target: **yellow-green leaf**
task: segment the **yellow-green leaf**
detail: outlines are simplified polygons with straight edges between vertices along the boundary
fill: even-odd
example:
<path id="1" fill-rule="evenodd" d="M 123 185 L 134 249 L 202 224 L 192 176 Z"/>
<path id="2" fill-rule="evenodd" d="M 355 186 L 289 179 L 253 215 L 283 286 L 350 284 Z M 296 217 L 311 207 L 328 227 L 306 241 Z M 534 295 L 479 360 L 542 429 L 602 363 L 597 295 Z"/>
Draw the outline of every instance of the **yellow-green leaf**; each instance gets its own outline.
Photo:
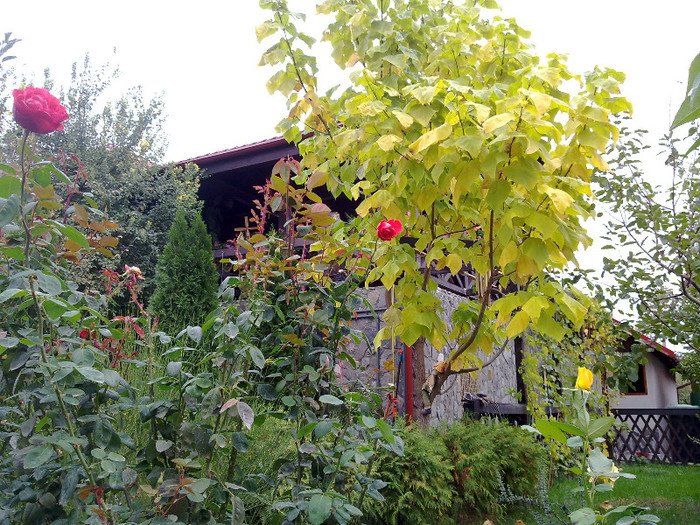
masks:
<path id="1" fill-rule="evenodd" d="M 548 186 L 543 184 L 540 189 L 544 191 L 550 198 L 556 209 L 560 214 L 564 214 L 574 200 L 573 197 L 566 192 L 562 190 Z"/>
<path id="2" fill-rule="evenodd" d="M 377 145 L 384 151 L 388 151 L 393 150 L 395 144 L 401 141 L 401 138 L 396 135 L 392 134 L 387 134 L 389 135 L 384 135 L 377 140 Z"/>
<path id="3" fill-rule="evenodd" d="M 521 333 L 526 329 L 530 321 L 530 316 L 526 312 L 521 310 L 515 314 L 506 329 L 506 334 L 510 339 Z"/>
<path id="4" fill-rule="evenodd" d="M 386 109 L 386 105 L 380 101 L 373 100 L 371 101 L 367 101 L 359 104 L 357 108 L 361 115 L 370 117 L 375 116 L 380 113 Z"/>
<path id="5" fill-rule="evenodd" d="M 426 105 L 431 103 L 435 95 L 436 91 L 436 86 L 422 86 L 413 89 L 412 92 L 413 95 L 421 104 Z"/>
<path id="6" fill-rule="evenodd" d="M 577 326 L 581 325 L 587 312 L 587 308 L 578 301 L 566 293 L 562 293 L 557 296 L 556 299 L 565 315 Z"/>
<path id="7" fill-rule="evenodd" d="M 415 154 L 420 152 L 434 144 L 448 138 L 452 132 L 452 127 L 448 124 L 444 124 L 424 134 L 409 146 L 410 151 Z"/>
<path id="8" fill-rule="evenodd" d="M 495 115 L 483 122 L 483 128 L 486 133 L 492 133 L 496 129 L 510 122 L 515 120 L 515 116 L 510 113 L 503 113 L 501 114 Z"/>
<path id="9" fill-rule="evenodd" d="M 530 92 L 529 95 L 534 105 L 537 112 L 540 116 L 544 114 L 549 108 L 551 104 L 553 98 L 549 95 L 543 93 L 535 92 Z"/>
<path id="10" fill-rule="evenodd" d="M 542 311 L 543 310 L 549 307 L 551 303 L 547 297 L 539 295 L 531 297 L 523 306 L 522 310 L 527 313 L 532 320 L 536 322 L 539 318 Z"/>
<path id="11" fill-rule="evenodd" d="M 515 241 L 510 241 L 503 250 L 499 258 L 499 266 L 503 269 L 509 263 L 515 260 L 518 253 L 518 249 L 517 245 Z"/>
<path id="12" fill-rule="evenodd" d="M 463 266 L 463 262 L 461 257 L 454 253 L 450 253 L 445 259 L 445 264 L 450 270 L 453 275 L 455 275 L 460 272 Z"/>
<path id="13" fill-rule="evenodd" d="M 403 128 L 407 128 L 411 126 L 415 119 L 406 113 L 396 110 L 392 111 L 392 112 L 399 122 Z"/>

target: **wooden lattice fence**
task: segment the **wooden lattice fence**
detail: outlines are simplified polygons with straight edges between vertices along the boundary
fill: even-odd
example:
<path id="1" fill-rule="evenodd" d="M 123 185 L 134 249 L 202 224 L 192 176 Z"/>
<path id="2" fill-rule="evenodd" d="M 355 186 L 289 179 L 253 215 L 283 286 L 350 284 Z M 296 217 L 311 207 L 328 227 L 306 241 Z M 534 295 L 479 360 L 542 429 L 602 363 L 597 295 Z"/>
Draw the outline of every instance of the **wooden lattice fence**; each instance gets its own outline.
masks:
<path id="1" fill-rule="evenodd" d="M 619 462 L 633 461 L 643 457 L 653 461 L 677 464 L 700 463 L 700 409 L 684 408 L 672 408 L 670 409 L 617 409 L 612 412 L 622 424 L 613 441 L 612 448 L 613 458 Z"/>

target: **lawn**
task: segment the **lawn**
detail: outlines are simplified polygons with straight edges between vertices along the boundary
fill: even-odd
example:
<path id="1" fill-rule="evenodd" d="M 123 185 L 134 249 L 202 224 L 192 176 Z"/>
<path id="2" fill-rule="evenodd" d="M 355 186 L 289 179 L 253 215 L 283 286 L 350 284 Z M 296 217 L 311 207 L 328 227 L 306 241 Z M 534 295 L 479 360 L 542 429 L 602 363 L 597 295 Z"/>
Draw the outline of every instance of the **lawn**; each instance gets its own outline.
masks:
<path id="1" fill-rule="evenodd" d="M 614 491 L 605 495 L 601 495 L 600 503 L 607 499 L 614 505 L 636 502 L 637 505 L 650 507 L 650 512 L 659 516 L 664 524 L 700 525 L 700 465 L 681 466 L 657 464 L 640 465 L 624 464 L 622 470 L 637 475 L 636 480 L 621 479 L 616 483 Z M 571 496 L 571 490 L 577 485 L 573 479 L 559 479 L 549 491 L 550 502 L 554 505 L 566 506 L 570 511 L 578 507 L 578 502 Z M 527 525 L 539 523 L 529 510 L 521 506 L 511 509 L 505 517 L 493 520 L 496 525 L 513 525 L 517 520 L 521 520 Z"/>

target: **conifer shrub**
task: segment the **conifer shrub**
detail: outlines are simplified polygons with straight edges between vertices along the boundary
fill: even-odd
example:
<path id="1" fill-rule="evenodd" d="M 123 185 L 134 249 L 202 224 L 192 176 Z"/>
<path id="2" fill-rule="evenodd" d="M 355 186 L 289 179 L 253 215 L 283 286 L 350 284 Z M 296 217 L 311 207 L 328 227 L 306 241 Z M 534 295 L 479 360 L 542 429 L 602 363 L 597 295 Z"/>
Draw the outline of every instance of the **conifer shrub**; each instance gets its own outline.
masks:
<path id="1" fill-rule="evenodd" d="M 498 503 L 501 485 L 507 486 L 512 493 L 521 496 L 531 495 L 537 487 L 540 463 L 544 458 L 544 449 L 527 433 L 521 429 L 504 423 L 492 422 L 483 423 L 467 419 L 462 423 L 442 427 L 439 431 L 447 449 L 452 467 L 455 489 L 461 500 L 455 502 L 455 512 L 468 514 L 473 512 L 493 514 L 500 514 L 503 510 Z"/>
<path id="2" fill-rule="evenodd" d="M 415 425 L 404 429 L 401 435 L 404 445 L 404 457 L 396 456 L 387 451 L 381 451 L 376 463 L 376 470 L 387 485 L 382 491 L 384 502 L 368 500 L 363 507 L 364 518 L 369 525 L 397 525 L 413 523 L 432 523 L 451 524 L 450 511 L 453 499 L 457 496 L 452 477 L 452 465 L 450 464 L 448 451 L 443 441 L 433 429 L 423 429 Z"/>
<path id="3" fill-rule="evenodd" d="M 212 242 L 200 214 L 195 214 L 189 224 L 184 210 L 179 209 L 168 235 L 168 241 L 158 261 L 156 272 L 156 289 L 151 299 L 149 307 L 153 314 L 160 317 L 159 326 L 165 331 L 178 331 L 187 326 L 201 324 L 206 315 L 217 306 L 218 273 L 214 264 Z"/>
<path id="4" fill-rule="evenodd" d="M 519 428 L 500 423 L 467 421 L 426 429 L 413 425 L 402 432 L 405 452 L 404 458 L 381 452 L 377 461 L 377 470 L 388 484 L 382 492 L 385 502 L 373 501 L 362 509 L 370 525 L 412 523 L 439 523 L 443 524 L 462 523 L 468 515 L 501 515 L 505 509 L 498 502 L 504 484 L 511 494 L 518 496 L 533 495 L 537 488 L 540 462 L 544 460 L 544 449 L 527 433 Z"/>

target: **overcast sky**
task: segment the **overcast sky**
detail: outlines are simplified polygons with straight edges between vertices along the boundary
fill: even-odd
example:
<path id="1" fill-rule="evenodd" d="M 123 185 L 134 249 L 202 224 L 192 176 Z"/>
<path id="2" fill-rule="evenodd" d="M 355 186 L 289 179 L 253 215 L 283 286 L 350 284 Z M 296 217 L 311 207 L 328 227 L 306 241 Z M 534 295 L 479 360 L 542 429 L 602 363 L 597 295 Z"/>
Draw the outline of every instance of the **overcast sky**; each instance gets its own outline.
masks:
<path id="1" fill-rule="evenodd" d="M 269 96 L 264 85 L 272 70 L 255 66 L 264 47 L 255 42 L 254 27 L 265 19 L 266 13 L 257 6 L 257 0 L 201 0 L 197 2 L 173 0 L 124 0 L 106 3 L 83 0 L 34 0 L 30 2 L 3 2 L 0 32 L 10 31 L 23 41 L 12 50 L 19 58 L 12 63 L 41 81 L 41 73 L 48 65 L 58 79 L 68 76 L 71 63 L 89 51 L 96 63 L 110 58 L 122 71 L 119 89 L 141 84 L 148 93 L 163 93 L 168 117 L 166 129 L 170 144 L 166 160 L 180 160 L 274 136 L 274 126 L 285 113 L 281 96 Z M 531 34 L 539 55 L 551 52 L 569 53 L 571 69 L 580 73 L 598 64 L 624 71 L 629 76 L 624 88 L 634 105 L 637 124 L 659 135 L 667 128 L 671 114 L 682 98 L 689 64 L 700 48 L 696 22 L 700 19 L 700 0 L 670 0 L 663 2 L 648 0 L 502 0 L 503 16 L 514 16 Z M 297 4 L 312 7 L 316 0 L 295 0 Z"/>

